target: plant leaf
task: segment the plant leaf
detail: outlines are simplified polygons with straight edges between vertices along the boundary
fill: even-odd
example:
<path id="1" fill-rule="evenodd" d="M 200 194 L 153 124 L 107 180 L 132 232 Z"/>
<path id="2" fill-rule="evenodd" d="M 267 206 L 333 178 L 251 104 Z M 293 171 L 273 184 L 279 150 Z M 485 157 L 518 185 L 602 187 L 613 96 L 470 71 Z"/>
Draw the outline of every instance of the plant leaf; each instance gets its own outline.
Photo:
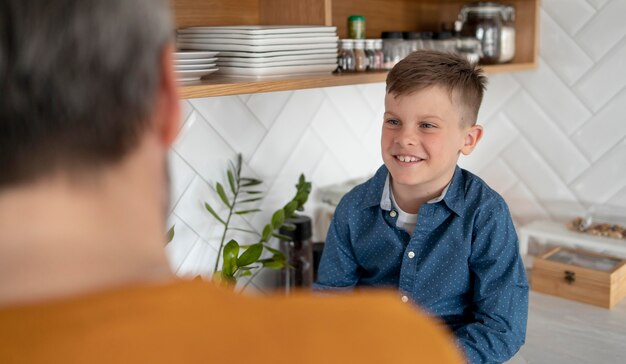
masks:
<path id="1" fill-rule="evenodd" d="M 239 176 L 241 174 L 242 160 L 242 155 L 243 154 L 239 153 L 237 155 L 237 175 Z"/>
<path id="2" fill-rule="evenodd" d="M 258 201 L 264 198 L 262 197 L 256 197 L 258 198 L 254 198 L 241 201 L 236 201 L 239 203 L 246 203 Z"/>
<path id="3" fill-rule="evenodd" d="M 170 243 L 173 240 L 175 232 L 175 225 L 174 225 L 168 230 L 166 238 L 166 244 Z"/>
<path id="4" fill-rule="evenodd" d="M 237 266 L 241 267 L 246 266 L 255 262 L 259 259 L 263 251 L 263 247 L 262 243 L 258 243 L 249 247 L 237 260 Z"/>
<path id="5" fill-rule="evenodd" d="M 257 212 L 262 211 L 259 209 L 250 209 L 252 210 L 248 210 L 236 211 L 235 214 L 242 215 Z"/>
<path id="6" fill-rule="evenodd" d="M 281 234 L 278 233 L 274 233 L 271 235 L 283 241 L 292 241 L 293 239 L 294 238 Z"/>
<path id="7" fill-rule="evenodd" d="M 269 239 L 272 233 L 272 229 L 271 225 L 267 224 L 264 228 L 262 234 L 262 241 L 267 242 Z"/>
<path id="8" fill-rule="evenodd" d="M 273 269 L 280 269 L 284 267 L 285 266 L 285 262 L 281 260 L 279 260 L 272 258 L 267 258 L 269 259 L 260 260 L 260 262 L 264 265 L 262 266 L 268 268 Z"/>
<path id="9" fill-rule="evenodd" d="M 247 178 L 243 178 L 240 180 L 245 181 L 241 186 L 244 187 L 249 187 L 259 185 L 263 183 L 263 181 L 257 179 Z"/>
<path id="10" fill-rule="evenodd" d="M 284 254 L 279 250 L 273 248 L 267 245 L 264 245 L 265 249 L 266 249 L 274 254 L 274 256 L 283 256 L 284 258 Z"/>
<path id="11" fill-rule="evenodd" d="M 229 207 L 230 209 L 231 205 L 227 197 L 224 189 L 222 185 L 218 182 L 217 184 L 216 182 L 216 190 L 223 203 L 228 207 Z"/>
<path id="12" fill-rule="evenodd" d="M 294 200 L 293 200 L 286 204 L 284 208 L 286 218 L 287 217 L 292 217 L 298 207 L 298 202 Z"/>
<path id="13" fill-rule="evenodd" d="M 208 203 L 205 202 L 205 207 L 213 216 L 216 219 L 221 223 L 224 225 L 226 225 L 226 222 L 222 220 L 219 216 Z"/>
<path id="14" fill-rule="evenodd" d="M 291 223 L 284 223 L 280 228 L 281 230 L 288 231 L 295 231 L 297 226 Z"/>
<path id="15" fill-rule="evenodd" d="M 260 236 L 260 234 L 256 231 L 245 229 L 232 227 L 228 227 L 228 230 L 234 230 L 239 231 L 256 235 Z M 245 246 L 241 246 L 242 248 Z"/>
<path id="16" fill-rule="evenodd" d="M 240 277 L 242 277 L 251 276 L 252 274 L 253 273 L 249 270 L 245 270 L 241 272 Z"/>
<path id="17" fill-rule="evenodd" d="M 223 253 L 223 260 L 222 275 L 226 277 L 232 277 L 237 268 L 237 259 L 239 251 L 239 245 L 236 240 L 231 240 L 224 246 Z"/>
<path id="18" fill-rule="evenodd" d="M 236 193 L 235 181 L 234 176 L 230 168 L 227 171 L 228 179 L 231 190 L 233 194 L 237 194 Z"/>
<path id="19" fill-rule="evenodd" d="M 262 191 L 256 191 L 252 190 L 254 191 L 242 191 L 243 193 L 250 194 L 260 194 L 264 192 Z"/>
<path id="20" fill-rule="evenodd" d="M 280 209 L 275 212 L 272 217 L 271 222 L 274 229 L 278 229 L 284 222 L 285 218 L 285 214 L 284 210 Z"/>

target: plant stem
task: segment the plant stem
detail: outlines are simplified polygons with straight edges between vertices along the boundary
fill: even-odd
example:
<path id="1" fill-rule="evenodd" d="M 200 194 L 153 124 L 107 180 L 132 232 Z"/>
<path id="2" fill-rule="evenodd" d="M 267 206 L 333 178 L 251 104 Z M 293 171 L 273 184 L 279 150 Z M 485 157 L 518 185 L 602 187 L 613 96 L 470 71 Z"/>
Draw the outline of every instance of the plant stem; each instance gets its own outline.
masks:
<path id="1" fill-rule="evenodd" d="M 240 292 L 241 293 L 245 292 L 244 291 L 247 287 L 258 274 L 262 271 L 264 267 L 260 267 L 250 278 L 244 285 L 241 289 Z"/>
<path id="2" fill-rule="evenodd" d="M 228 217 L 224 226 L 223 234 L 221 239 L 217 257 L 213 272 L 214 275 L 218 270 L 219 263 L 222 250 L 225 241 L 228 228 L 236 203 L 237 197 L 239 193 L 240 189 L 240 176 L 239 171 L 234 171 L 237 173 L 236 178 L 236 189 L 234 195 L 233 200 L 230 206 Z"/>

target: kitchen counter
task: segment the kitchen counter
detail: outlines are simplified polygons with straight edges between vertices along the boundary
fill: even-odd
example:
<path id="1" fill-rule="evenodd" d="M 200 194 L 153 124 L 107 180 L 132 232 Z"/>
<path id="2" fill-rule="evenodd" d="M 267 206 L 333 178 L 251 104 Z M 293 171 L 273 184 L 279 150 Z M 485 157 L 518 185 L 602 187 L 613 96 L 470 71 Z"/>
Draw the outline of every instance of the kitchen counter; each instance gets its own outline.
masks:
<path id="1" fill-rule="evenodd" d="M 548 363 L 552 364 L 567 363 L 571 364 L 584 363 L 600 363 L 605 364 L 620 363 L 626 363 L 626 299 L 622 300 L 610 310 L 531 291 L 530 293 L 529 314 L 526 343 L 514 358 L 506 363 L 511 364 L 523 364 Z"/>

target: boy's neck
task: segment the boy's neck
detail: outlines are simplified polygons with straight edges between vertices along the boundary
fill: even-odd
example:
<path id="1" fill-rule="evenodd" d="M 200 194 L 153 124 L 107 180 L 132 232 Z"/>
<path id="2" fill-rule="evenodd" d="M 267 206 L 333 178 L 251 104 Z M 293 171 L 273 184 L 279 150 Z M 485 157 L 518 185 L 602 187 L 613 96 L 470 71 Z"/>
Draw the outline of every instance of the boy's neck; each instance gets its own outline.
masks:
<path id="1" fill-rule="evenodd" d="M 417 214 L 423 204 L 439 196 L 450 182 L 454 173 L 454 169 L 448 178 L 442 178 L 441 180 L 431 184 L 409 185 L 398 184 L 394 180 L 392 176 L 390 176 L 390 187 L 395 201 L 400 209 L 405 212 L 411 214 Z"/>

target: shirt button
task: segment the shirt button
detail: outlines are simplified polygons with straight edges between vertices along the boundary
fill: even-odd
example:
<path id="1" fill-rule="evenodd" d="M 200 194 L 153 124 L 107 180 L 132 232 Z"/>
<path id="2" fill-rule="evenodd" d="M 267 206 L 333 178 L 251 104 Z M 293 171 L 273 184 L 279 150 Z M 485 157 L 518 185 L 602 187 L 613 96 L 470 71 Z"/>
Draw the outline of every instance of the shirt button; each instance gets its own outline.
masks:
<path id="1" fill-rule="evenodd" d="M 415 257 L 415 253 L 413 251 L 409 251 L 411 252 L 408 252 L 408 256 L 411 260 L 412 259 Z"/>
<path id="2" fill-rule="evenodd" d="M 405 295 L 404 294 L 401 298 L 401 300 L 403 303 L 407 303 L 408 301 L 408 297 Z"/>
<path id="3" fill-rule="evenodd" d="M 395 210 L 391 210 L 389 214 L 392 218 L 397 216 L 397 212 Z"/>

